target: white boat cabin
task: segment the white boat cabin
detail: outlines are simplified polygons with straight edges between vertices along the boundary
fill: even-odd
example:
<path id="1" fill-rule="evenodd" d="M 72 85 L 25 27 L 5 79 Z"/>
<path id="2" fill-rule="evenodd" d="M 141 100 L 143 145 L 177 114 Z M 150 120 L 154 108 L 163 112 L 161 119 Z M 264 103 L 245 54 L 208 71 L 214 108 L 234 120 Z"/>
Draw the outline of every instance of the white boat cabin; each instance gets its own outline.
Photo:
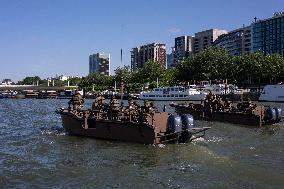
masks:
<path id="1" fill-rule="evenodd" d="M 196 89 L 192 87 L 187 88 L 183 87 L 163 87 L 159 88 L 155 88 L 151 91 L 145 91 L 141 92 L 140 97 L 140 99 L 149 100 L 201 100 L 205 98 L 205 93 L 202 93 Z"/>

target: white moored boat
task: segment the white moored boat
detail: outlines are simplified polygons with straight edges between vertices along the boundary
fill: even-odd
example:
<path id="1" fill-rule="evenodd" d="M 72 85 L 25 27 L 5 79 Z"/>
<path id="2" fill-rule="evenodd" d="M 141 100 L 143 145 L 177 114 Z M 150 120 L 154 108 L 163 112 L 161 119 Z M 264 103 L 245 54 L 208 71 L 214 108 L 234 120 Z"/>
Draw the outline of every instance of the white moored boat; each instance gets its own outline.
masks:
<path id="1" fill-rule="evenodd" d="M 209 82 L 202 81 L 202 84 L 195 87 L 197 88 L 204 91 L 211 91 L 213 94 L 218 95 L 223 95 L 230 94 L 241 95 L 245 92 L 249 92 L 249 90 L 239 89 L 236 85 L 230 84 L 212 84 L 214 85 L 209 84 Z"/>
<path id="2" fill-rule="evenodd" d="M 199 101 L 204 100 L 207 94 L 208 93 L 198 91 L 198 90 L 194 88 L 189 88 L 181 87 L 175 86 L 177 87 L 167 87 L 155 88 L 151 91 L 145 91 L 141 92 L 139 98 L 142 100 L 148 100 L 167 101 L 188 101 L 186 100 L 193 101 Z"/>
<path id="3" fill-rule="evenodd" d="M 263 90 L 259 98 L 259 101 L 263 101 L 280 102 L 284 102 L 284 86 L 283 84 L 280 84 L 276 85 L 266 85 Z"/>

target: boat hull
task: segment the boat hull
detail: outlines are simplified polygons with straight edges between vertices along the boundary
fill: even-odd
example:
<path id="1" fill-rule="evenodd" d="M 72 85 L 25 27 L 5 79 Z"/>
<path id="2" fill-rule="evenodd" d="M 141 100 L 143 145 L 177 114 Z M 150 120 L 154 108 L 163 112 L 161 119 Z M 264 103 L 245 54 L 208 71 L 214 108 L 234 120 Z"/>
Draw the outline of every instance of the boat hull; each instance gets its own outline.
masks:
<path id="1" fill-rule="evenodd" d="M 17 94 L 16 96 L 15 94 L 15 98 L 18 99 L 25 99 L 25 95 L 21 94 Z"/>
<path id="2" fill-rule="evenodd" d="M 263 90 L 259 98 L 259 101 L 268 102 L 284 102 L 284 85 L 266 85 Z"/>
<path id="3" fill-rule="evenodd" d="M 209 116 L 207 116 L 205 112 L 201 110 L 193 110 L 192 108 L 182 105 L 173 105 L 173 104 L 170 106 L 174 107 L 178 115 L 187 114 L 191 114 L 194 118 L 196 120 L 206 120 L 211 121 L 226 122 L 234 124 L 238 124 L 243 125 L 254 127 L 259 127 L 263 125 L 263 122 L 260 116 L 253 114 L 249 114 L 238 112 L 214 112 Z"/>
<path id="4" fill-rule="evenodd" d="M 261 116 L 259 116 L 252 114 L 237 113 L 225 112 L 215 112 L 213 113 L 212 114 L 212 119 L 213 121 L 226 122 L 234 124 L 247 125 L 254 127 L 258 127 L 262 125 L 262 121 L 260 117 Z"/>
<path id="5" fill-rule="evenodd" d="M 74 135 L 92 137 L 100 139 L 115 140 L 142 143 L 146 144 L 150 144 L 159 143 L 155 135 L 154 128 L 146 124 L 139 124 L 137 123 L 116 121 L 102 120 L 88 119 L 88 128 L 84 128 L 85 120 L 80 118 L 76 118 L 73 114 L 66 113 L 61 114 L 63 127 L 70 135 Z"/>

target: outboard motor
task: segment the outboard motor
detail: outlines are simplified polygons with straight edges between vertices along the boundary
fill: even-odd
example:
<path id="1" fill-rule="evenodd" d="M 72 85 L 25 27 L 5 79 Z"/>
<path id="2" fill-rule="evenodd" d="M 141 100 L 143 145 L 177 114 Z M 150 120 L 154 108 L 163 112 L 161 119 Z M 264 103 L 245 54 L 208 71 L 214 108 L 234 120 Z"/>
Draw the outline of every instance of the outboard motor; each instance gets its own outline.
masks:
<path id="1" fill-rule="evenodd" d="M 278 119 L 277 118 L 276 110 L 273 108 L 268 107 L 270 108 L 266 109 L 265 114 L 265 120 L 268 122 L 274 122 Z"/>
<path id="2" fill-rule="evenodd" d="M 168 118 L 168 132 L 170 133 L 174 133 L 181 132 L 182 130 L 182 124 L 181 117 L 177 115 L 170 115 Z"/>
<path id="3" fill-rule="evenodd" d="M 193 128 L 194 126 L 194 120 L 192 115 L 190 114 L 184 114 L 182 115 L 181 116 L 182 124 L 182 128 L 183 130 L 187 130 Z"/>
<path id="4" fill-rule="evenodd" d="M 272 108 L 275 110 L 276 114 L 276 122 L 280 122 L 281 121 L 282 113 L 282 109 L 277 107 Z"/>
<path id="5" fill-rule="evenodd" d="M 166 112 L 166 105 L 164 105 L 163 110 L 163 112 Z"/>

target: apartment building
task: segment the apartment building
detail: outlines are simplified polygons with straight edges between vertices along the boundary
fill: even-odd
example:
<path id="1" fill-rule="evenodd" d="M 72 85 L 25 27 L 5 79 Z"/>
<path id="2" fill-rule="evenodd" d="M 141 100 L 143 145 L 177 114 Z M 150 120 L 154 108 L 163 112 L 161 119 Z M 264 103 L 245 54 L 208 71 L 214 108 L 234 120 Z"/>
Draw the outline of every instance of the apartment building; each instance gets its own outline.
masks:
<path id="1" fill-rule="evenodd" d="M 193 52 L 196 53 L 200 52 L 205 49 L 212 46 L 215 40 L 220 36 L 228 33 L 226 30 L 212 29 L 210 29 L 208 30 L 195 33 L 193 48 Z"/>
<path id="2" fill-rule="evenodd" d="M 193 51 L 193 37 L 191 36 L 182 36 L 175 38 L 175 48 L 174 46 L 175 61 L 173 61 L 178 63 L 180 62 L 186 58 L 190 57 L 192 55 Z"/>
<path id="3" fill-rule="evenodd" d="M 280 54 L 284 55 L 284 12 L 276 12 L 272 18 L 270 18 L 262 20 L 256 20 L 256 22 L 252 23 L 251 28 L 252 26 L 252 51 L 255 52 L 261 52 L 265 54 L 279 53 Z"/>
<path id="4" fill-rule="evenodd" d="M 97 53 L 89 56 L 89 73 L 96 73 L 101 75 L 108 76 L 110 75 L 110 54 L 98 53 Z"/>
<path id="5" fill-rule="evenodd" d="M 135 70 L 136 69 L 141 68 L 149 61 L 153 61 L 157 62 L 165 67 L 166 67 L 166 45 L 161 43 L 153 43 L 149 44 L 143 45 L 139 47 L 132 48 L 131 55 L 131 69 Z"/>
<path id="6" fill-rule="evenodd" d="M 214 41 L 213 46 L 214 46 L 226 49 L 232 55 L 239 56 L 237 55 L 248 54 L 251 52 L 251 26 L 248 26 L 246 27 L 239 28 L 230 32 L 226 34 L 221 35 Z"/>

